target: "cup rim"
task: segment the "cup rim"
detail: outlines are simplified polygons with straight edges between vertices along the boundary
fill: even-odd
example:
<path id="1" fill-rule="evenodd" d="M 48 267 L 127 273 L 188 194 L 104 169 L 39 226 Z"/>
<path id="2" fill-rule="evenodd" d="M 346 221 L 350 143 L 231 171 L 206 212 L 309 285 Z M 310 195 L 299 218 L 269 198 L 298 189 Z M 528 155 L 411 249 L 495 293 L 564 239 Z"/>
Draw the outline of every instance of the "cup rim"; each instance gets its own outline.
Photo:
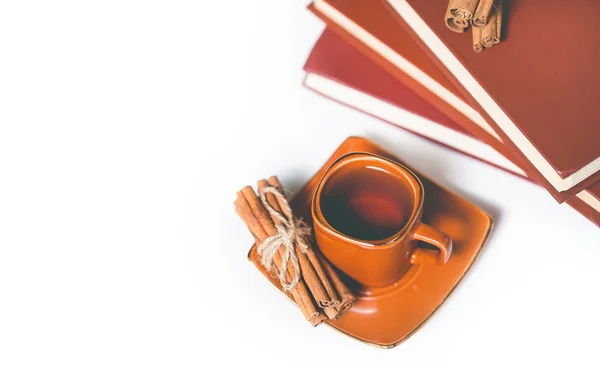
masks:
<path id="1" fill-rule="evenodd" d="M 423 205 L 424 199 L 424 188 L 422 183 L 415 173 L 405 166 L 397 162 L 381 156 L 365 152 L 354 152 L 342 156 L 335 160 L 327 169 L 320 180 L 314 193 L 311 207 L 315 224 L 318 225 L 331 236 L 342 237 L 347 241 L 366 249 L 375 249 L 374 246 L 378 249 L 388 248 L 394 246 L 397 241 L 406 235 L 407 231 L 418 221 L 418 215 Z M 365 159 L 379 162 L 390 166 L 398 171 L 416 184 L 417 194 L 418 198 L 414 202 L 411 215 L 402 228 L 390 236 L 382 239 L 374 240 L 369 240 L 359 239 L 345 234 L 339 231 L 327 222 L 321 210 L 320 199 L 325 179 L 329 177 L 336 171 L 348 164 L 355 161 Z"/>

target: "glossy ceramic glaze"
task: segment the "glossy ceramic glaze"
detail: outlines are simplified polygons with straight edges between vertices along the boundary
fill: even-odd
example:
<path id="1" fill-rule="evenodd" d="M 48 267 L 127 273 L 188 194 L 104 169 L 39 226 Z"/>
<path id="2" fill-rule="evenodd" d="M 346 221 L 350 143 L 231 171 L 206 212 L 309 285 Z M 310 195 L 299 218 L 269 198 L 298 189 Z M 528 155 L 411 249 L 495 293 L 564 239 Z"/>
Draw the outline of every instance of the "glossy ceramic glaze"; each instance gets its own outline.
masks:
<path id="1" fill-rule="evenodd" d="M 346 315 L 337 321 L 326 321 L 329 325 L 348 335 L 366 343 L 385 348 L 394 347 L 409 337 L 421 327 L 443 303 L 476 261 L 487 240 L 492 227 L 492 220 L 488 214 L 468 201 L 434 183 L 427 178 L 415 171 L 422 183 L 425 194 L 422 210 L 422 220 L 447 234 L 453 239 L 453 249 L 451 257 L 445 265 L 420 264 L 412 266 L 399 281 L 383 288 L 373 288 L 359 285 L 348 278 L 344 278 L 357 297 L 356 303 Z M 311 203 L 319 183 L 327 170 L 337 159 L 349 153 L 356 152 L 372 153 L 402 164 L 402 162 L 378 146 L 363 138 L 351 137 L 342 144 L 320 170 L 291 200 L 292 207 L 296 214 L 311 223 Z M 249 259 L 266 278 L 281 291 L 277 278 L 265 270 L 262 266 L 254 245 L 249 252 Z"/>
<path id="2" fill-rule="evenodd" d="M 311 207 L 315 237 L 320 250 L 330 262 L 360 285 L 375 288 L 388 286 L 399 280 L 408 270 L 412 264 L 431 263 L 442 265 L 448 261 L 452 250 L 452 241 L 448 235 L 421 222 L 422 211 L 425 193 L 421 182 L 413 172 L 398 163 L 382 157 L 367 153 L 351 153 L 340 158 L 330 166 L 317 187 Z M 360 233 L 356 228 L 363 226 L 370 228 L 371 224 L 364 224 L 354 221 L 346 234 L 333 224 L 328 203 L 333 201 L 328 198 L 339 196 L 338 192 L 347 187 L 351 186 L 355 183 L 354 193 L 379 191 L 383 192 L 391 208 L 386 208 L 374 192 L 367 197 L 373 204 L 361 204 L 361 210 L 382 223 L 389 217 L 397 217 L 399 221 L 392 221 L 398 227 L 384 239 L 360 239 L 352 236 L 349 232 Z M 377 175 L 383 175 L 393 179 L 386 181 L 384 185 L 373 187 L 373 181 L 383 181 Z M 338 202 L 339 212 L 349 213 L 354 211 Z M 420 241 L 433 245 L 434 249 L 419 248 Z M 381 219 L 370 214 L 378 211 L 385 212 Z M 355 198 L 343 198 L 347 202 L 352 202 Z M 401 193 L 393 198 L 389 193 Z"/>

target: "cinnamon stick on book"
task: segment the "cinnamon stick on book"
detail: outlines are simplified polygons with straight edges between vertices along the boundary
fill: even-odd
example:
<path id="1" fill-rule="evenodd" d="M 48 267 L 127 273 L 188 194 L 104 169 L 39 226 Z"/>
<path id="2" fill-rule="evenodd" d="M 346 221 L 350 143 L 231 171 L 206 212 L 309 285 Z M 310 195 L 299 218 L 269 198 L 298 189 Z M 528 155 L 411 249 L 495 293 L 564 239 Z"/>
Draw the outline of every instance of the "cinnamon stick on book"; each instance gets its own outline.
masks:
<path id="1" fill-rule="evenodd" d="M 473 47 L 475 52 L 479 53 L 485 48 L 491 47 L 500 42 L 501 33 L 502 11 L 502 1 L 496 0 L 497 4 L 492 11 L 487 24 L 482 28 L 473 27 Z"/>
<path id="2" fill-rule="evenodd" d="M 500 0 L 497 3 L 490 16 L 487 23 L 482 30 L 482 35 L 481 40 L 483 46 L 487 48 L 499 43 L 501 38 L 502 14 L 502 1 Z"/>
<path id="3" fill-rule="evenodd" d="M 480 53 L 483 49 L 482 40 L 482 29 L 474 27 L 472 30 L 473 42 L 473 48 L 476 53 Z"/>
<path id="4" fill-rule="evenodd" d="M 450 0 L 445 17 L 445 22 L 448 28 L 454 32 L 463 33 L 467 27 L 468 27 L 477 7 L 479 0 Z"/>
<path id="5" fill-rule="evenodd" d="M 478 4 L 472 19 L 471 18 L 471 23 L 474 28 L 482 28 L 486 25 L 494 7 L 494 0 L 480 0 Z"/>

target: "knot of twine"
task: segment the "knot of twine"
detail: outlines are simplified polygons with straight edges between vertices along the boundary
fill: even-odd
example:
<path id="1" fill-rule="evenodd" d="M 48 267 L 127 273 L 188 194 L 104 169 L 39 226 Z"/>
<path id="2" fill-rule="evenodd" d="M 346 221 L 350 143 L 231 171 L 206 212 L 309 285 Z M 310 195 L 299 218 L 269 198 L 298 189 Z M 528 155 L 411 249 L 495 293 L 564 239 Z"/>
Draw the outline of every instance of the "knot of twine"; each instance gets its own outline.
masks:
<path id="1" fill-rule="evenodd" d="M 288 202 L 285 197 L 280 191 L 273 187 L 268 187 L 260 192 L 260 198 L 264 206 L 275 221 L 276 234 L 266 239 L 259 245 L 258 250 L 263 265 L 267 270 L 272 271 L 274 264 L 274 256 L 282 246 L 284 250 L 281 267 L 276 267 L 276 274 L 284 290 L 289 291 L 295 287 L 300 279 L 300 268 L 298 258 L 296 252 L 296 247 L 305 254 L 308 249 L 307 241 L 311 233 L 310 228 L 302 220 L 294 218 L 293 214 Z M 274 195 L 282 212 L 277 211 L 268 201 L 266 197 L 267 192 Z M 291 264 L 293 276 L 291 281 L 287 282 L 286 274 L 288 270 L 288 263 Z"/>

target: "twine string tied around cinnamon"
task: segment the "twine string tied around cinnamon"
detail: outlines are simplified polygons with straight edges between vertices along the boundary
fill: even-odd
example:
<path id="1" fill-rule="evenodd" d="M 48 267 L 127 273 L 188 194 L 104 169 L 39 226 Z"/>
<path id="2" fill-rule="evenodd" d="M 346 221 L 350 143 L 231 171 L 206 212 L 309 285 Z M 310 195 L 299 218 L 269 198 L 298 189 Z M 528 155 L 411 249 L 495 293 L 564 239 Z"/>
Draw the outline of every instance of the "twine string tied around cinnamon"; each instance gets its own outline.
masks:
<path id="1" fill-rule="evenodd" d="M 281 246 L 285 249 L 281 267 L 275 267 L 277 276 L 284 290 L 289 291 L 295 288 L 299 281 L 301 276 L 299 261 L 296 252 L 296 247 L 305 254 L 308 250 L 307 239 L 311 233 L 310 228 L 302 220 L 294 218 L 292 211 L 284 195 L 273 187 L 268 187 L 260 192 L 260 197 L 261 201 L 269 213 L 278 220 L 275 226 L 277 233 L 263 241 L 258 248 L 258 252 L 261 257 L 261 262 L 268 271 L 272 270 L 274 265 L 274 256 Z M 281 208 L 281 213 L 271 206 L 266 197 L 267 193 L 275 195 Z M 293 277 L 291 281 L 287 283 L 286 274 L 289 262 L 293 270 Z"/>

